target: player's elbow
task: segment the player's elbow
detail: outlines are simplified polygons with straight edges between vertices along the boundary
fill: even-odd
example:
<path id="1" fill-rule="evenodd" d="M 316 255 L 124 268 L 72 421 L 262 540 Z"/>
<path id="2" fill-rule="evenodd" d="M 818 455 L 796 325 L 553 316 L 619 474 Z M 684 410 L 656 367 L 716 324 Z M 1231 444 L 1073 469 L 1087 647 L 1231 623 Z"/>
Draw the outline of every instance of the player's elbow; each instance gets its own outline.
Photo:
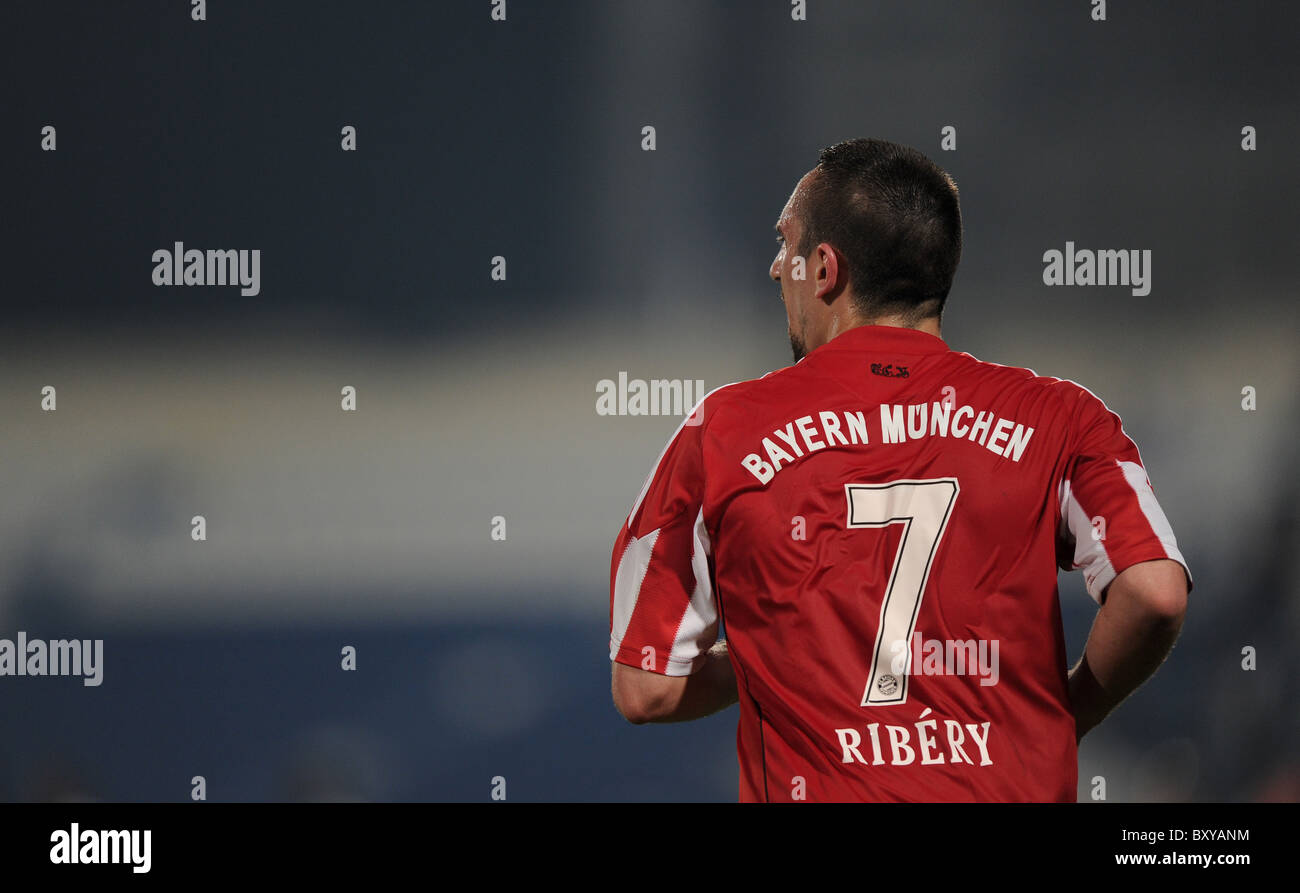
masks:
<path id="1" fill-rule="evenodd" d="M 655 722 L 664 718 L 664 707 L 661 701 L 657 700 L 643 689 L 631 686 L 620 687 L 616 686 L 613 692 L 615 705 L 621 715 L 630 723 L 637 725 Z"/>
<path id="2" fill-rule="evenodd" d="M 1185 619 L 1187 607 L 1187 591 L 1185 585 L 1177 584 L 1153 594 L 1147 599 L 1147 609 L 1149 614 L 1158 624 L 1169 627 L 1181 627 Z"/>
<path id="3" fill-rule="evenodd" d="M 672 678 L 615 663 L 612 675 L 612 694 L 615 707 L 626 720 L 635 725 L 662 721 L 671 715 L 675 702 L 673 692 L 676 687 Z"/>
<path id="4" fill-rule="evenodd" d="M 615 706 L 624 719 L 635 725 L 639 725 L 653 722 L 659 718 L 655 705 L 638 692 L 623 690 L 616 686 L 613 691 L 613 697 Z"/>
<path id="5" fill-rule="evenodd" d="M 630 723 L 634 725 L 641 725 L 655 721 L 654 713 L 640 704 L 615 696 L 615 705 L 621 715 Z"/>
<path id="6" fill-rule="evenodd" d="M 1115 581 L 1119 586 L 1113 588 L 1151 623 L 1161 627 L 1179 629 L 1185 619 L 1188 603 L 1188 590 L 1186 573 L 1182 565 L 1172 560 L 1158 560 L 1139 564 L 1128 569 Z"/>

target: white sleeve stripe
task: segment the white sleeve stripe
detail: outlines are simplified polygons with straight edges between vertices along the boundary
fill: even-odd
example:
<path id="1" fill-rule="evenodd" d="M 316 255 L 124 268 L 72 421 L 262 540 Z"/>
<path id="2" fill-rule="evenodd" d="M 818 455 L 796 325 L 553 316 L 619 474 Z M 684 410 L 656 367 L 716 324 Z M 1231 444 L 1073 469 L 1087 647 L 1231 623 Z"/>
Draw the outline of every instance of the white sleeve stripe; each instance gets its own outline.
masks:
<path id="1" fill-rule="evenodd" d="M 1155 496 L 1144 468 L 1136 463 L 1121 461 L 1119 464 L 1127 482 L 1136 494 L 1140 509 L 1163 547 L 1168 558 L 1178 561 L 1186 570 L 1186 564 L 1177 546 L 1173 531 Z"/>
<path id="2" fill-rule="evenodd" d="M 708 558 L 712 550 L 701 507 L 693 526 L 692 568 L 696 583 L 692 596 L 683 616 L 675 637 L 670 656 L 671 661 L 692 666 L 705 650 L 699 644 L 711 638 L 716 640 L 718 615 L 708 567 Z"/>
<path id="3" fill-rule="evenodd" d="M 1065 478 L 1061 482 L 1058 488 L 1058 499 L 1060 510 L 1060 518 L 1059 531 L 1063 539 L 1073 539 L 1068 523 L 1067 512 L 1071 497 L 1071 479 Z"/>
<path id="4" fill-rule="evenodd" d="M 1101 593 L 1113 577 L 1114 573 L 1102 541 L 1095 537 L 1091 520 L 1074 498 L 1067 482 L 1063 486 L 1064 497 L 1062 503 L 1063 522 L 1069 531 L 1075 546 L 1073 561 L 1074 567 L 1082 569 L 1086 588 L 1092 598 L 1100 603 Z"/>
<path id="5" fill-rule="evenodd" d="M 652 552 L 661 530 L 657 529 L 643 537 L 631 537 L 620 561 L 615 578 L 611 642 L 612 648 L 616 651 L 625 636 L 636 606 L 642 585 L 649 568 Z"/>

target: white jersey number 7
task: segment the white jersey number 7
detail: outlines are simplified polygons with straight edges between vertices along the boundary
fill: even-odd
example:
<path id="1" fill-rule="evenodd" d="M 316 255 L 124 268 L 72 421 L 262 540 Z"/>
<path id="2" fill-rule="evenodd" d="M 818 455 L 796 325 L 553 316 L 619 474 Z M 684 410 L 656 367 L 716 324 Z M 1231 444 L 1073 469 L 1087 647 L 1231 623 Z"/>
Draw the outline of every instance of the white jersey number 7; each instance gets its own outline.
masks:
<path id="1" fill-rule="evenodd" d="M 934 556 L 944 532 L 959 490 L 955 477 L 924 480 L 904 480 L 883 484 L 845 484 L 848 505 L 847 528 L 883 528 L 893 524 L 903 524 L 903 531 L 881 605 L 877 635 L 870 663 L 872 671 L 865 688 L 860 706 L 898 705 L 906 702 L 911 661 L 911 641 Z M 895 673 L 893 655 L 906 655 L 903 673 Z"/>

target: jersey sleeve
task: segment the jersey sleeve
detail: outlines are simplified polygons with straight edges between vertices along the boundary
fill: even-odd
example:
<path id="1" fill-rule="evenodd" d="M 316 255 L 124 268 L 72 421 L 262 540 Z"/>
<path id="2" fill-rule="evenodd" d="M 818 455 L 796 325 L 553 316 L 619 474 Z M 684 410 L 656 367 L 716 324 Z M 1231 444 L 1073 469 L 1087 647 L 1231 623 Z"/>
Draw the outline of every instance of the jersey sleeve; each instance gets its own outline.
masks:
<path id="1" fill-rule="evenodd" d="M 615 542 L 611 567 L 610 660 L 669 676 L 687 676 L 699 669 L 718 635 L 718 613 L 716 604 L 710 538 L 703 518 L 704 472 L 701 417 L 703 401 L 681 425 L 655 465 Z"/>
<path id="2" fill-rule="evenodd" d="M 1089 595 L 1100 604 L 1110 583 L 1125 569 L 1140 562 L 1167 558 L 1179 562 L 1186 572 L 1190 592 L 1191 576 L 1166 516 L 1157 501 L 1135 443 L 1124 433 L 1119 417 L 1092 394 L 1079 387 L 1073 411 L 1077 436 L 1066 474 L 1060 484 L 1059 565 L 1064 569 L 1081 569 Z"/>

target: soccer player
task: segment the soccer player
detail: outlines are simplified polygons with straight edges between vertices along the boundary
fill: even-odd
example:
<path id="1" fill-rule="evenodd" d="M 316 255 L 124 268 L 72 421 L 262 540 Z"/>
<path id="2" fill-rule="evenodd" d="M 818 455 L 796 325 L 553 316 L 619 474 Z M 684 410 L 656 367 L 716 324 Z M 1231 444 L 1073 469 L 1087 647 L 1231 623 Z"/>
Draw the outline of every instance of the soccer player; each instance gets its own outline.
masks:
<path id="1" fill-rule="evenodd" d="M 710 392 L 674 434 L 643 487 L 615 543 L 611 572 L 612 694 L 618 710 L 632 723 L 688 721 L 740 703 L 738 745 L 741 801 L 1075 801 L 1078 740 L 1156 670 L 1170 651 L 1183 621 L 1191 579 L 1135 447 L 1115 414 L 1083 386 L 954 352 L 940 337 L 941 315 L 960 256 L 961 226 L 957 189 L 949 176 L 916 150 L 877 140 L 854 140 L 823 149 L 818 165 L 800 180 L 776 223 L 780 247 L 771 268 L 786 310 L 795 365 Z M 1081 660 L 1068 672 L 1057 585 L 1057 568 L 1079 569 L 1099 609 Z"/>

